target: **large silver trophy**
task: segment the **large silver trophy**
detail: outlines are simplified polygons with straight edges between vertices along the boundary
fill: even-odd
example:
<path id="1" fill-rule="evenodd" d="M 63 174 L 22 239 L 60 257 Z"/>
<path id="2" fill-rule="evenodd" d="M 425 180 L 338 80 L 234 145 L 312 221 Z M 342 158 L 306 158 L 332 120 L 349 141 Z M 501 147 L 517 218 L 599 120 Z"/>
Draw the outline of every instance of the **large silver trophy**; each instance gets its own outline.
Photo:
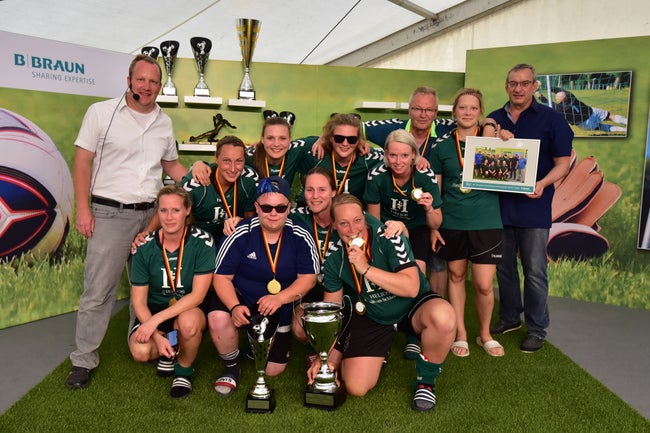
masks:
<path id="1" fill-rule="evenodd" d="M 167 80 L 162 90 L 162 94 L 165 96 L 177 96 L 176 88 L 172 81 L 172 76 L 175 59 L 178 53 L 179 46 L 179 42 L 170 40 L 166 41 L 163 41 L 160 46 L 167 76 Z"/>
<path id="2" fill-rule="evenodd" d="M 250 19 L 237 19 L 237 29 L 243 61 L 244 71 L 244 76 L 238 94 L 238 99 L 255 99 L 255 91 L 249 73 L 254 50 L 258 35 L 260 30 L 261 24 L 260 20 Z"/>
<path id="3" fill-rule="evenodd" d="M 204 79 L 205 70 L 212 45 L 210 39 L 203 37 L 191 37 L 190 42 L 194 56 L 197 69 L 199 73 L 199 81 L 194 89 L 194 96 L 210 96 L 210 91 Z"/>
<path id="4" fill-rule="evenodd" d="M 256 382 L 249 392 L 246 402 L 246 412 L 259 413 L 268 413 L 273 412 L 275 405 L 275 401 L 274 390 L 267 385 L 264 378 L 269 352 L 273 343 L 276 329 L 272 329 L 271 322 L 267 317 L 258 314 L 251 317 L 247 332 L 249 341 L 253 351 L 255 367 L 258 375 Z"/>
<path id="5" fill-rule="evenodd" d="M 337 384 L 336 373 L 328 367 L 328 353 L 339 335 L 343 319 L 343 307 L 335 303 L 325 302 L 314 302 L 302 305 L 303 312 L 302 323 L 310 343 L 319 354 L 321 361 L 321 366 L 312 384 L 307 385 L 305 392 L 305 406 L 329 410 L 335 409 L 342 404 L 346 397 L 344 386 Z"/>

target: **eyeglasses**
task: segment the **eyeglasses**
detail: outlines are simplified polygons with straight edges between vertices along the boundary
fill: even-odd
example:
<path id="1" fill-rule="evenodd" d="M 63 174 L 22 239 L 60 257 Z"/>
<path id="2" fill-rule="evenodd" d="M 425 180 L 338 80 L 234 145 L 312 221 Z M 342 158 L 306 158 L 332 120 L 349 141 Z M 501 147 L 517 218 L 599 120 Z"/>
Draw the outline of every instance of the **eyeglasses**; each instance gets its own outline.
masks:
<path id="1" fill-rule="evenodd" d="M 425 113 L 423 114 L 431 115 L 437 112 L 437 107 L 436 109 L 432 108 L 411 107 L 409 109 L 419 114 Z"/>
<path id="2" fill-rule="evenodd" d="M 270 213 L 274 210 L 278 213 L 282 213 L 286 212 L 290 204 L 272 206 L 272 205 L 265 204 L 261 204 L 257 203 L 260 209 L 263 213 Z"/>
<path id="3" fill-rule="evenodd" d="M 520 82 L 514 81 L 509 81 L 506 83 L 509 88 L 513 89 L 519 86 L 524 89 L 526 89 L 532 85 L 530 84 L 534 83 L 531 81 L 524 81 Z"/>
<path id="4" fill-rule="evenodd" d="M 344 140 L 347 140 L 349 144 L 353 145 L 357 143 L 359 137 L 355 136 L 347 136 L 335 134 L 333 137 L 335 143 L 340 144 L 344 142 Z"/>

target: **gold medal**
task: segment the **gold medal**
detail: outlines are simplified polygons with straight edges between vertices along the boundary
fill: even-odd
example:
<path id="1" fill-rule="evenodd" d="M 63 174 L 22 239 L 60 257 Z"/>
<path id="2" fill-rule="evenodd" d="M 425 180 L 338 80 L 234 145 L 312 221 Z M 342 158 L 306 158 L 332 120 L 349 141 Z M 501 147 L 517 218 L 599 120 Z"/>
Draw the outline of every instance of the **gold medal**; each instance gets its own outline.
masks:
<path id="1" fill-rule="evenodd" d="M 274 277 L 272 280 L 268 282 L 267 287 L 268 292 L 273 295 L 278 294 L 281 290 L 281 284 Z"/>
<path id="2" fill-rule="evenodd" d="M 365 243 L 364 239 L 359 237 L 354 237 L 356 238 L 351 239 L 348 244 L 349 247 L 355 246 L 362 249 Z"/>
<path id="3" fill-rule="evenodd" d="M 355 312 L 359 315 L 364 315 L 366 310 L 366 308 L 363 302 L 359 301 L 358 300 L 355 304 Z"/>
<path id="4" fill-rule="evenodd" d="M 411 198 L 415 201 L 417 202 L 418 201 L 422 198 L 423 192 L 424 191 L 420 188 L 416 188 L 412 190 L 411 194 Z"/>
<path id="5" fill-rule="evenodd" d="M 470 188 L 463 188 L 463 187 L 459 185 L 459 189 L 462 193 L 466 194 L 471 192 L 473 190 Z"/>
<path id="6" fill-rule="evenodd" d="M 168 304 L 170 307 L 176 303 L 177 301 L 178 300 L 174 297 L 173 297 L 169 300 Z"/>

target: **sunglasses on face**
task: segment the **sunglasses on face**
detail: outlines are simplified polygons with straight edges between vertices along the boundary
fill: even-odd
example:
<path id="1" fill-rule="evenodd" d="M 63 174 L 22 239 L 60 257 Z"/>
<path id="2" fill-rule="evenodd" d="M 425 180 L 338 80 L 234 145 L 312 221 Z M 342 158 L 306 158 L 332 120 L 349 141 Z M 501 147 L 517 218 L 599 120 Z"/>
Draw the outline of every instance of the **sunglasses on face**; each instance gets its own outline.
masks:
<path id="1" fill-rule="evenodd" d="M 335 134 L 334 136 L 333 134 L 333 139 L 335 143 L 340 144 L 347 140 L 349 144 L 353 145 L 357 143 L 359 137 L 355 136 L 347 136 Z"/>
<path id="2" fill-rule="evenodd" d="M 274 208 L 277 213 L 282 213 L 286 212 L 290 204 L 272 206 L 272 205 L 265 204 L 261 204 L 257 203 L 260 209 L 263 213 L 270 213 L 274 210 Z"/>

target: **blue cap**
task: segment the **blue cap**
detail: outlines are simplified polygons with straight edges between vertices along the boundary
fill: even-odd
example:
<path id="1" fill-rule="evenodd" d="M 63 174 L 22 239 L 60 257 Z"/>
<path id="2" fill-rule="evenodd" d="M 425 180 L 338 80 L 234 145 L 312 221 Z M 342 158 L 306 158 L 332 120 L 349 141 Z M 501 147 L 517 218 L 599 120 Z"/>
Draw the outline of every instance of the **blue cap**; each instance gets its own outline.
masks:
<path id="1" fill-rule="evenodd" d="M 283 194 L 291 202 L 291 193 L 290 186 L 287 181 L 283 178 L 278 176 L 269 176 L 271 177 L 264 178 L 259 184 L 257 188 L 255 196 L 255 201 L 262 195 L 268 193 L 274 193 L 272 192 Z"/>

